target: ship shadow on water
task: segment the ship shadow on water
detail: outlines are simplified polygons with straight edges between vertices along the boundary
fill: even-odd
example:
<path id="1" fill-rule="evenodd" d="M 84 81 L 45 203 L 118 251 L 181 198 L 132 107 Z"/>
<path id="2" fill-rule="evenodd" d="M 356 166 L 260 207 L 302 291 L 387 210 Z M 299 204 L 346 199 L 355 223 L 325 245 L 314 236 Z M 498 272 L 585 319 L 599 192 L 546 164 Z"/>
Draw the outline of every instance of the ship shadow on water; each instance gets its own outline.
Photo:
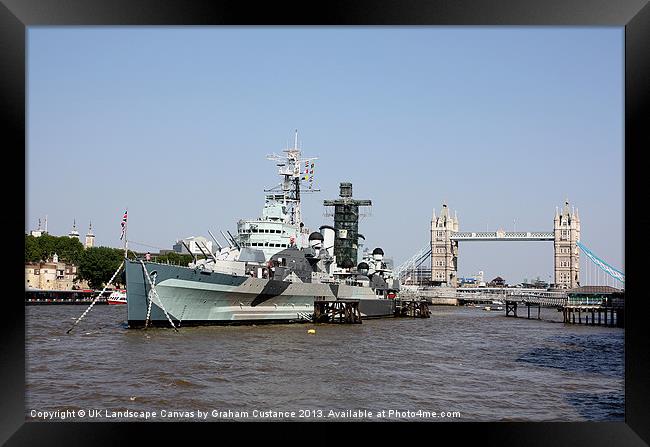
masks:
<path id="1" fill-rule="evenodd" d="M 587 420 L 594 421 L 624 421 L 624 396 L 622 392 L 597 393 L 591 392 L 583 393 L 571 393 L 566 396 L 567 401 L 572 405 L 579 414 Z"/>
<path id="2" fill-rule="evenodd" d="M 543 342 L 544 346 L 538 347 L 520 356 L 516 361 L 529 363 L 538 366 L 560 369 L 566 371 L 598 374 L 618 378 L 624 376 L 624 359 L 623 348 L 624 342 L 622 337 L 613 337 L 609 334 L 594 334 L 592 335 L 568 335 L 549 338 Z"/>
<path id="3" fill-rule="evenodd" d="M 610 391 L 612 380 L 622 382 L 624 378 L 624 338 L 610 334 L 599 334 L 583 335 L 569 335 L 549 338 L 543 342 L 543 346 L 535 348 L 519 357 L 516 361 L 528 363 L 537 366 L 557 369 L 572 373 L 578 373 L 577 389 L 583 388 L 585 392 L 569 392 L 565 394 L 565 399 L 576 411 L 580 416 L 590 421 L 624 421 L 624 392 L 621 382 L 621 391 Z M 599 384 L 605 385 L 599 388 Z"/>

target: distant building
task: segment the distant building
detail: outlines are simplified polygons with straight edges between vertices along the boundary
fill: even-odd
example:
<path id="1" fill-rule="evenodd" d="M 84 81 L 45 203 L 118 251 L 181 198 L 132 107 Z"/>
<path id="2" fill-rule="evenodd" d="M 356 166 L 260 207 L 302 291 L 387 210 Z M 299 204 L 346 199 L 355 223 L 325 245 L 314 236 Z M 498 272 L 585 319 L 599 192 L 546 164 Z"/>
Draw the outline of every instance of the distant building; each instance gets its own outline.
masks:
<path id="1" fill-rule="evenodd" d="M 44 262 L 28 263 L 25 264 L 25 285 L 26 289 L 52 290 L 72 290 L 75 285 L 81 288 L 89 288 L 86 282 L 74 282 L 77 275 L 77 266 L 63 262 L 59 262 L 58 256 L 55 253 L 52 258 Z"/>
<path id="2" fill-rule="evenodd" d="M 84 247 L 87 249 L 93 247 L 94 245 L 95 236 L 92 230 L 92 222 L 90 222 L 88 233 L 86 234 Z"/>
<path id="3" fill-rule="evenodd" d="M 473 277 L 469 277 L 467 278 L 463 277 L 459 277 L 458 280 L 458 286 L 461 287 L 477 287 L 478 285 L 476 279 Z"/>
<path id="4" fill-rule="evenodd" d="M 572 289 L 567 292 L 568 298 L 568 303 L 572 305 L 610 305 L 622 304 L 622 300 L 624 300 L 624 290 L 615 288 L 610 286 L 581 286 Z"/>
<path id="5" fill-rule="evenodd" d="M 538 277 L 536 280 L 532 280 L 529 282 L 525 278 L 524 280 L 520 285 L 524 288 L 533 288 L 546 289 L 550 287 L 549 283 L 542 280 Z"/>
<path id="6" fill-rule="evenodd" d="M 498 276 L 488 283 L 488 287 L 504 287 L 506 286 L 505 281 L 504 279 L 499 276 Z"/>
<path id="7" fill-rule="evenodd" d="M 68 237 L 72 238 L 76 238 L 79 239 L 79 233 L 76 228 L 76 221 L 77 220 L 73 219 L 73 226 L 69 234 L 68 233 Z"/>
<path id="8" fill-rule="evenodd" d="M 41 227 L 41 220 L 39 217 L 38 222 L 38 226 L 36 230 L 31 230 L 29 234 L 34 237 L 39 237 L 43 235 L 43 234 L 47 234 L 47 216 L 45 219 L 45 227 L 43 230 Z"/>
<path id="9" fill-rule="evenodd" d="M 411 269 L 406 272 L 406 276 L 402 284 L 408 285 L 427 286 L 432 285 L 431 278 L 431 269 L 427 267 L 420 266 L 414 269 Z"/>
<path id="10" fill-rule="evenodd" d="M 210 253 L 214 253 L 212 247 L 212 241 L 210 241 L 204 237 L 200 236 L 192 236 L 182 240 L 178 240 L 173 247 L 174 252 L 181 254 L 185 254 L 202 255 L 203 252 Z M 188 251 L 183 244 L 183 242 L 189 247 L 190 251 Z M 201 248 L 203 251 L 202 253 Z"/>
<path id="11" fill-rule="evenodd" d="M 458 278 L 458 283 L 459 287 L 485 287 L 486 285 L 484 281 L 484 271 L 479 271 L 477 275 L 469 277 Z"/>

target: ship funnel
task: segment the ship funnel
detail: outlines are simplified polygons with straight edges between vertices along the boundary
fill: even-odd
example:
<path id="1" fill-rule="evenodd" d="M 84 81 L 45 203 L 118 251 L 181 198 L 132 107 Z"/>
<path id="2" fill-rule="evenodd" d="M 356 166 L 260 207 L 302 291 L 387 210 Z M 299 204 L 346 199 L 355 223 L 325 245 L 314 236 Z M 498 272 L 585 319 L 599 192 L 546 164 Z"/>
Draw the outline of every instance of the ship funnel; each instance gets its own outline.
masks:
<path id="1" fill-rule="evenodd" d="M 324 249 L 328 252 L 329 256 L 334 256 L 335 231 L 334 227 L 326 225 L 320 226 L 320 231 L 323 237 L 323 241 L 322 245 Z"/>

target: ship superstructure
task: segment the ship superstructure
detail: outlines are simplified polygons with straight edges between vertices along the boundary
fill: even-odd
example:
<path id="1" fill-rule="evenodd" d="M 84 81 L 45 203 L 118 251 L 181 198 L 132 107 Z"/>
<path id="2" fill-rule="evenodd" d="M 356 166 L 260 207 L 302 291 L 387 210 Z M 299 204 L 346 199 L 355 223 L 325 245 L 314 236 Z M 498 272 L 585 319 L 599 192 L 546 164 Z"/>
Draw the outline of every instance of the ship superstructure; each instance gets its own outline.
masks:
<path id="1" fill-rule="evenodd" d="M 215 255 L 206 247 L 199 247 L 206 257 L 184 266 L 162 264 L 139 259 L 125 261 L 128 317 L 129 327 L 167 324 L 172 321 L 180 325 L 310 321 L 316 300 L 358 300 L 360 313 L 364 318 L 393 316 L 399 284 L 383 260 L 383 250 L 379 248 L 357 265 L 358 207 L 370 205 L 370 201 L 355 201 L 351 196 L 351 183 L 341 183 L 342 203 L 332 203 L 335 207 L 342 206 L 335 218 L 335 226 L 322 225 L 319 232 L 309 232 L 302 220 L 300 204 L 302 191 L 318 191 L 313 186 L 314 158 L 302 158 L 296 135 L 294 146 L 284 151 L 285 155 L 268 155 L 269 159 L 276 161 L 282 181 L 273 188 L 265 190 L 266 198 L 261 218 L 253 220 L 239 220 L 237 235 L 221 233 L 229 244 L 225 247 L 210 233 L 220 250 Z"/>
<path id="2" fill-rule="evenodd" d="M 309 230 L 303 223 L 301 211 L 301 195 L 306 192 L 315 192 L 320 191 L 314 187 L 314 170 L 316 157 L 304 158 L 298 144 L 298 133 L 296 129 L 293 147 L 283 150 L 284 154 L 280 155 L 274 153 L 267 156 L 269 160 L 275 161 L 282 182 L 271 188 L 265 190 L 265 202 L 260 219 L 250 220 L 240 220 L 237 225 L 237 234 L 236 238 L 240 246 L 262 251 L 266 260 L 270 259 L 275 253 L 290 247 L 302 248 L 308 245 Z"/>

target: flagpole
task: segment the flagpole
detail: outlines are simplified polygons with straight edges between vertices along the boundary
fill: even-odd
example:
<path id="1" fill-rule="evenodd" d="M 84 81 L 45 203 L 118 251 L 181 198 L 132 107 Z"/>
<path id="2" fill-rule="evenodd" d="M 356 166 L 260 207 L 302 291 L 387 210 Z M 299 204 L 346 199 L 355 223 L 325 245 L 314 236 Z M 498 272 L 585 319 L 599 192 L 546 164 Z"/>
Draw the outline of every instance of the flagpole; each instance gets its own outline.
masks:
<path id="1" fill-rule="evenodd" d="M 126 217 L 124 233 L 124 242 L 125 240 L 124 247 L 124 257 L 128 259 L 128 240 L 127 236 L 128 224 L 128 208 L 127 206 L 125 214 L 127 217 Z"/>

